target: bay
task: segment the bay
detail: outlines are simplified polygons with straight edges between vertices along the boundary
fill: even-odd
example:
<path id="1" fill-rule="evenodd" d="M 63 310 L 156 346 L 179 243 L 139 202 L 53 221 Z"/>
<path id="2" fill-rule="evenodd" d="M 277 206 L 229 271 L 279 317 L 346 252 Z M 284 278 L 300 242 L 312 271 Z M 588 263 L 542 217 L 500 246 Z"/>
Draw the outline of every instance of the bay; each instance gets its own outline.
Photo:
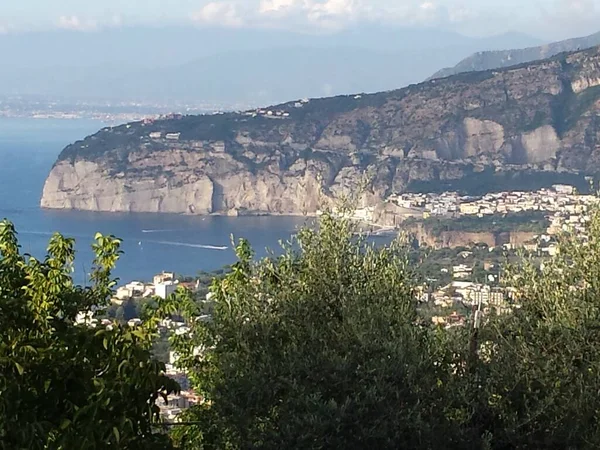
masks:
<path id="1" fill-rule="evenodd" d="M 75 281 L 84 284 L 93 256 L 90 246 L 96 232 L 116 236 L 122 239 L 124 252 L 114 274 L 123 282 L 151 279 L 154 274 L 164 270 L 186 275 L 194 275 L 199 271 L 212 271 L 235 262 L 230 236 L 249 239 L 259 258 L 267 254 L 266 249 L 279 250 L 279 240 L 287 240 L 306 220 L 302 218 L 286 217 L 204 217 L 156 214 L 123 214 L 46 210 L 40 209 L 39 204 L 44 182 L 60 151 L 68 144 L 95 132 L 106 125 L 99 121 L 82 120 L 14 119 L 0 118 L 0 218 L 7 218 L 16 224 L 22 251 L 39 258 L 44 257 L 48 241 L 55 231 L 76 239 Z"/>

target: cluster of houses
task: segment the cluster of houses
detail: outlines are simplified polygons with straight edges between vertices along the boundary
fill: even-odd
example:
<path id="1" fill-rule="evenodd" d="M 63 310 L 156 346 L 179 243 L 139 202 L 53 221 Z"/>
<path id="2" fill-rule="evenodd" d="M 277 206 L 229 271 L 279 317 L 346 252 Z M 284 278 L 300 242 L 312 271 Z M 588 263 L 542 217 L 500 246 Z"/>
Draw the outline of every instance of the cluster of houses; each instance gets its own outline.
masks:
<path id="1" fill-rule="evenodd" d="M 264 109 L 255 109 L 257 110 L 249 111 L 245 112 L 244 115 L 255 118 L 256 117 L 263 117 L 273 119 L 284 119 L 289 117 L 290 113 L 284 110 Z"/>
<path id="2" fill-rule="evenodd" d="M 169 114 L 159 115 L 158 119 L 161 120 L 179 120 L 183 119 L 184 115 L 179 113 L 167 113 Z"/>
<path id="3" fill-rule="evenodd" d="M 181 134 L 180 132 L 166 133 L 165 133 L 158 131 L 154 132 L 149 133 L 148 137 L 153 140 L 159 140 L 164 138 L 164 139 L 172 141 L 178 141 L 180 138 Z"/>
<path id="4" fill-rule="evenodd" d="M 181 392 L 178 394 L 170 395 L 166 401 L 159 399 L 157 403 L 160 409 L 161 417 L 168 422 L 177 422 L 180 414 L 186 409 L 194 405 L 201 404 L 204 400 L 192 390 L 189 379 L 186 372 L 178 368 L 177 363 L 180 356 L 174 351 L 169 351 L 169 361 L 166 365 L 166 375 L 175 380 L 181 388 Z M 158 326 L 161 333 L 174 333 L 177 335 L 186 335 L 192 331 L 183 321 L 171 319 L 163 319 Z M 207 322 L 211 320 L 211 315 L 201 315 L 195 320 Z M 201 348 L 195 348 L 193 352 L 194 357 L 201 354 Z M 210 302 L 213 294 L 209 293 L 206 297 L 207 302 Z"/>
<path id="5" fill-rule="evenodd" d="M 154 276 L 152 283 L 146 283 L 138 281 L 133 281 L 123 286 L 117 288 L 115 295 L 111 300 L 113 304 L 121 305 L 126 301 L 130 299 L 158 297 L 165 299 L 175 292 L 179 286 L 195 291 L 198 287 L 198 282 L 193 283 L 181 282 L 176 279 L 176 275 L 171 272 L 164 272 Z"/>
<path id="6" fill-rule="evenodd" d="M 590 220 L 590 216 L 585 212 L 581 214 L 575 213 L 571 213 L 567 210 L 563 211 L 558 211 L 549 217 L 550 221 L 550 225 L 547 231 L 548 235 L 554 236 L 566 232 L 574 232 L 579 235 L 584 236 L 586 228 L 586 223 Z"/>
<path id="7" fill-rule="evenodd" d="M 460 204 L 460 213 L 466 215 L 487 215 L 537 211 L 575 215 L 585 214 L 591 205 L 597 202 L 597 198 L 592 195 L 578 195 L 573 186 L 555 185 L 550 189 L 543 189 L 533 192 L 507 192 L 488 194 L 476 201 Z"/>
<path id="8" fill-rule="evenodd" d="M 175 352 L 170 352 L 170 359 L 166 366 L 166 375 L 177 382 L 182 390 L 179 393 L 168 396 L 167 400 L 160 398 L 156 401 L 160 409 L 160 416 L 168 423 L 177 422 L 181 413 L 187 409 L 195 405 L 201 404 L 203 400 L 191 387 L 190 381 L 186 373 L 177 367 L 176 364 L 178 357 Z M 176 333 L 180 334 L 190 332 L 183 324 L 176 323 L 175 326 L 179 326 Z M 160 327 L 164 327 L 163 323 Z"/>
<path id="9" fill-rule="evenodd" d="M 472 215 L 482 217 L 488 215 L 515 213 L 530 211 L 540 211 L 554 213 L 568 214 L 572 216 L 585 214 L 591 204 L 597 203 L 597 197 L 590 195 L 579 195 L 573 186 L 565 185 L 555 185 L 548 189 L 542 189 L 532 192 L 520 192 L 522 191 L 491 193 L 478 197 L 462 196 L 455 192 L 447 192 L 440 194 L 404 194 L 391 196 L 388 200 L 404 208 L 418 208 L 422 210 L 425 218 L 431 216 L 450 216 L 454 217 Z"/>
<path id="10" fill-rule="evenodd" d="M 184 391 L 182 387 L 182 391 L 178 394 L 170 395 L 166 401 L 161 396 L 156 403 L 160 410 L 161 417 L 168 423 L 178 422 L 181 413 L 192 406 L 201 404 L 203 400 L 200 396 L 193 391 L 188 389 Z M 167 371 L 167 375 L 175 379 L 171 374 Z"/>
<path id="11" fill-rule="evenodd" d="M 163 272 L 154 276 L 152 283 L 146 283 L 134 281 L 118 288 L 112 300 L 114 304 L 121 305 L 129 299 L 159 297 L 164 299 L 174 293 L 178 287 L 184 287 L 193 290 L 198 290 L 198 282 L 194 283 L 180 282 L 172 272 Z M 169 355 L 169 361 L 166 365 L 166 375 L 178 382 L 181 388 L 181 393 L 169 396 L 167 400 L 161 399 L 157 400 L 161 416 L 166 422 L 174 422 L 183 411 L 191 406 L 201 403 L 202 399 L 192 390 L 186 373 L 177 367 L 177 361 L 179 357 L 176 352 L 171 351 Z M 172 333 L 176 335 L 187 335 L 191 330 L 182 319 L 166 319 L 160 320 L 158 331 L 165 336 Z M 76 320 L 76 324 L 93 328 L 102 327 L 110 330 L 114 325 L 114 321 L 110 319 L 97 319 L 93 311 L 78 313 Z M 142 325 L 142 320 L 138 318 L 133 318 L 126 323 L 131 327 Z M 210 320 L 210 315 L 201 315 L 196 320 L 205 321 Z M 213 294 L 207 294 L 207 301 L 211 300 Z"/>
<path id="12" fill-rule="evenodd" d="M 177 288 L 182 287 L 192 290 L 197 290 L 199 282 L 191 283 L 178 281 L 174 273 L 170 272 L 164 272 L 155 275 L 151 283 L 146 283 L 137 281 L 133 281 L 122 286 L 118 287 L 114 295 L 111 299 L 111 303 L 115 305 L 120 306 L 130 299 L 140 299 L 157 297 L 165 299 L 176 292 Z M 76 323 L 80 325 L 85 325 L 93 327 L 101 326 L 110 328 L 114 322 L 109 319 L 104 319 L 100 320 L 96 318 L 94 312 L 90 311 L 91 312 L 79 313 L 76 319 Z M 165 320 L 160 325 L 162 331 L 169 329 L 182 327 L 184 323 Z M 133 327 L 139 325 L 142 321 L 138 318 L 133 318 L 128 321 L 128 325 Z"/>
<path id="13" fill-rule="evenodd" d="M 394 194 L 387 198 L 387 201 L 405 209 L 417 209 L 421 211 L 424 217 L 432 215 L 441 216 L 457 215 L 460 211 L 458 206 L 463 202 L 471 200 L 472 197 L 461 196 L 456 192 L 445 192 L 440 194 L 413 193 L 399 194 Z"/>
<path id="14" fill-rule="evenodd" d="M 419 294 L 419 300 L 424 303 L 432 304 L 439 308 L 446 309 L 454 309 L 458 303 L 464 308 L 479 308 L 483 314 L 489 314 L 492 310 L 498 314 L 506 314 L 511 312 L 516 305 L 511 301 L 515 290 L 512 288 L 500 287 L 494 287 L 484 284 L 467 281 L 455 281 L 432 292 L 422 288 Z M 434 324 L 447 327 L 462 326 L 466 324 L 467 316 L 455 310 L 451 314 L 433 316 L 431 320 Z"/>
<path id="15" fill-rule="evenodd" d="M 246 111 L 241 114 L 253 118 L 260 117 L 272 119 L 286 119 L 290 117 L 291 113 L 287 110 L 275 108 L 259 108 L 252 110 Z M 311 101 L 305 98 L 285 105 L 290 108 L 302 108 Z"/>

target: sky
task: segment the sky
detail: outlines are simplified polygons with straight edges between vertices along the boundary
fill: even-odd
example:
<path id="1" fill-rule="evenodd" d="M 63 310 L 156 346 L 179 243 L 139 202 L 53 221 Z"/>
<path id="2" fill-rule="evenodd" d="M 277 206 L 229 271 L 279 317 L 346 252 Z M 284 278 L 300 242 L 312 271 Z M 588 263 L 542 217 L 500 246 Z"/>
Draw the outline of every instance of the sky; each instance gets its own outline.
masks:
<path id="1" fill-rule="evenodd" d="M 516 31 L 551 40 L 590 34 L 600 30 L 600 0 L 51 0 L 0 0 L 0 33 L 55 29 L 67 29 L 89 32 L 107 28 L 142 25 L 194 25 L 202 27 L 213 26 L 232 28 L 276 28 L 313 33 L 325 33 L 353 27 L 376 24 L 403 27 L 436 27 L 456 31 L 466 35 L 483 36 Z"/>

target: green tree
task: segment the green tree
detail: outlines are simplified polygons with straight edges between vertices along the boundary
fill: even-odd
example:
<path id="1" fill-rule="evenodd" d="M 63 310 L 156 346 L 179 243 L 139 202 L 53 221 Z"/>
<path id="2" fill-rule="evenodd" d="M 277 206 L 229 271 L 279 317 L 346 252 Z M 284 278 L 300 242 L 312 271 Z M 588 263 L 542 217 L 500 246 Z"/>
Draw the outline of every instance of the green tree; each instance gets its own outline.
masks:
<path id="1" fill-rule="evenodd" d="M 349 221 L 325 215 L 320 219 L 317 230 L 302 229 L 293 245 L 285 246 L 283 256 L 252 262 L 253 253 L 248 243 L 242 240 L 237 247 L 238 261 L 224 279 L 216 280 L 212 287 L 214 305 L 213 320 L 206 322 L 196 320 L 201 306 L 193 302 L 188 294 L 180 292 L 176 301 L 162 302 L 163 312 L 184 315 L 192 328 L 190 334 L 173 336 L 171 343 L 180 356 L 180 365 L 189 371 L 195 389 L 205 398 L 205 402 L 187 412 L 184 418 L 198 425 L 177 428 L 174 434 L 176 444 L 184 448 L 263 449 L 300 448 L 305 449 L 338 448 L 350 449 L 447 448 L 438 436 L 450 433 L 461 418 L 452 405 L 444 404 L 445 384 L 453 375 L 451 346 L 444 343 L 445 334 L 419 323 L 413 291 L 412 277 L 405 246 L 398 241 L 388 247 L 376 248 L 355 237 L 354 228 Z"/>
<path id="2" fill-rule="evenodd" d="M 227 277 L 212 284 L 214 307 L 212 322 L 197 321 L 202 305 L 195 304 L 189 294 L 181 291 L 177 299 L 161 303 L 163 313 L 184 315 L 192 332 L 172 337 L 172 345 L 181 356 L 180 365 L 189 371 L 195 388 L 206 400 L 184 416 L 194 424 L 177 428 L 173 434 L 176 446 L 192 449 L 359 448 L 481 449 L 600 449 L 600 265 L 600 212 L 595 212 L 587 230 L 588 241 L 565 235 L 560 244 L 561 253 L 540 269 L 535 260 L 524 260 L 507 271 L 507 281 L 520 293 L 511 314 L 495 315 L 490 312 L 477 330 L 469 326 L 445 330 L 418 322 L 412 289 L 413 277 L 404 247 L 395 241 L 390 247 L 375 249 L 356 236 L 350 223 L 324 215 L 316 230 L 303 229 L 281 257 L 252 262 L 253 253 L 247 242 L 241 240 L 237 248 L 238 260 Z"/>
<path id="3" fill-rule="evenodd" d="M 152 426 L 158 419 L 158 409 L 155 404 L 156 399 L 177 389 L 176 383 L 164 376 L 164 366 L 151 358 L 150 350 L 154 336 L 155 322 L 151 321 L 135 329 L 115 324 L 108 328 L 94 328 L 87 325 L 78 325 L 76 319 L 79 313 L 88 313 L 106 305 L 116 282 L 111 279 L 111 272 L 120 255 L 120 240 L 97 234 L 93 248 L 96 255 L 91 276 L 92 286 L 83 288 L 74 284 L 72 277 L 74 257 L 74 241 L 55 234 L 49 242 L 48 253 L 43 262 L 20 252 L 16 233 L 12 224 L 4 220 L 0 227 L 0 449 L 44 449 L 165 448 L 169 445 L 164 435 L 155 433 Z"/>
<path id="4" fill-rule="evenodd" d="M 561 238 L 559 256 L 544 262 L 543 269 L 529 258 L 508 269 L 508 282 L 518 288 L 520 308 L 515 309 L 511 315 L 492 318 L 481 331 L 479 351 L 482 355 L 477 366 L 476 375 L 477 420 L 473 421 L 480 433 L 484 430 L 490 436 L 493 448 L 508 449 L 560 448 L 565 449 L 600 449 L 600 212 L 595 211 L 587 229 L 587 240 L 567 234 Z"/>

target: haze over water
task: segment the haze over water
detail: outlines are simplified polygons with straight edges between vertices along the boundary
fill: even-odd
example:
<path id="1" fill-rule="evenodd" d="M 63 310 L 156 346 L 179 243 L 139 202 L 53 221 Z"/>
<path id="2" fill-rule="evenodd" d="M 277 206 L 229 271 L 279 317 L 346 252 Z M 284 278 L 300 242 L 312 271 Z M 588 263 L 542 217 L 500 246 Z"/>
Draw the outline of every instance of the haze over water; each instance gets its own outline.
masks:
<path id="1" fill-rule="evenodd" d="M 53 232 L 58 231 L 77 240 L 76 281 L 83 284 L 93 257 L 90 247 L 95 232 L 115 235 L 122 239 L 124 253 L 114 274 L 124 282 L 136 279 L 147 280 L 155 273 L 165 270 L 193 276 L 200 270 L 209 271 L 218 269 L 236 260 L 230 241 L 230 235 L 249 239 L 259 256 L 266 255 L 265 247 L 278 250 L 280 240 L 287 240 L 305 220 L 300 218 L 280 217 L 195 217 L 176 215 L 144 214 L 118 214 L 44 210 L 38 207 L 44 182 L 57 156 L 66 145 L 95 132 L 104 126 L 103 122 L 80 120 L 0 119 L 0 218 L 7 218 L 16 224 L 22 251 L 39 258 L 44 256 L 48 241 Z"/>

